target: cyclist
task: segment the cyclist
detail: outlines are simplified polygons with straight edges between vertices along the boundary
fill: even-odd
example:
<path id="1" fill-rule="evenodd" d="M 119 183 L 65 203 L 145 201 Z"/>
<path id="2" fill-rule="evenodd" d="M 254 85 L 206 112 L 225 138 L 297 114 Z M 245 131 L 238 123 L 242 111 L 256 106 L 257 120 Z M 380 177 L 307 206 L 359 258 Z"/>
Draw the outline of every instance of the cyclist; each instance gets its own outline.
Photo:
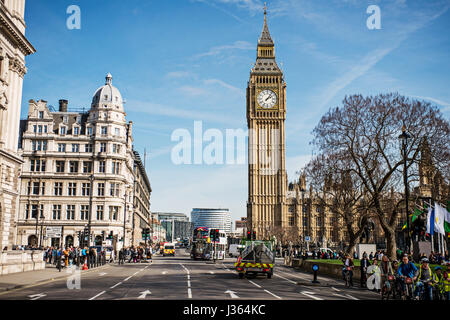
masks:
<path id="1" fill-rule="evenodd" d="M 398 271 L 399 265 L 397 260 L 394 260 L 392 263 L 393 274 L 395 278 L 393 296 L 393 298 L 396 299 L 396 295 L 401 292 L 401 283 L 400 279 L 398 275 Z"/>
<path id="2" fill-rule="evenodd" d="M 399 267 L 398 270 L 398 275 L 400 279 L 401 288 L 402 290 L 402 294 L 404 294 L 406 290 L 406 286 L 405 279 L 407 277 L 411 278 L 415 281 L 415 276 L 418 272 L 417 268 L 413 263 L 409 261 L 408 256 L 405 254 L 402 258 L 402 262 Z"/>
<path id="3" fill-rule="evenodd" d="M 444 295 L 444 299 L 450 301 L 450 264 L 447 264 L 446 270 L 447 271 L 443 272 L 443 278 Z"/>
<path id="4" fill-rule="evenodd" d="M 419 300 L 422 293 L 425 289 L 425 299 L 433 300 L 433 295 L 432 293 L 433 285 L 438 282 L 435 277 L 428 265 L 429 261 L 426 257 L 421 260 L 422 263 L 419 269 L 419 273 L 417 277 L 416 287 L 415 292 L 415 296 L 416 300 Z"/>
<path id="5" fill-rule="evenodd" d="M 379 267 L 380 267 L 381 275 L 381 288 L 384 288 L 385 283 L 389 292 L 391 289 L 391 284 L 389 280 L 389 276 L 393 276 L 394 272 L 392 266 L 392 265 L 387 255 L 383 255 L 382 260 Z"/>
<path id="6" fill-rule="evenodd" d="M 437 297 L 447 298 L 445 297 L 444 284 L 444 274 L 442 273 L 442 269 L 440 266 L 436 266 L 434 269 L 434 273 L 437 281 L 438 281 L 435 286 L 435 292 Z"/>

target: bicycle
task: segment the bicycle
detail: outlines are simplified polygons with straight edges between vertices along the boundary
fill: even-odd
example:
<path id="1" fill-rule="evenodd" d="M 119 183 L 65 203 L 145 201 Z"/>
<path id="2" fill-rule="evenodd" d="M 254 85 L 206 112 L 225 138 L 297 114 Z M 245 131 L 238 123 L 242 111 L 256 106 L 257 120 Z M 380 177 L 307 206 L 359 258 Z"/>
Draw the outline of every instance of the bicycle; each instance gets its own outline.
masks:
<path id="1" fill-rule="evenodd" d="M 395 276 L 393 275 L 387 275 L 383 285 L 383 287 L 381 290 L 381 300 L 389 300 L 389 297 L 391 294 L 395 296 Z"/>
<path id="2" fill-rule="evenodd" d="M 405 283 L 405 290 L 406 291 L 402 292 L 402 300 L 413 300 L 414 294 L 414 286 L 413 279 L 409 277 L 406 277 L 402 276 L 402 278 Z"/>
<path id="3" fill-rule="evenodd" d="M 350 287 L 351 283 L 350 277 L 350 273 L 352 269 L 352 268 L 348 266 L 348 268 L 347 266 L 344 272 L 345 286 L 346 287 Z"/>

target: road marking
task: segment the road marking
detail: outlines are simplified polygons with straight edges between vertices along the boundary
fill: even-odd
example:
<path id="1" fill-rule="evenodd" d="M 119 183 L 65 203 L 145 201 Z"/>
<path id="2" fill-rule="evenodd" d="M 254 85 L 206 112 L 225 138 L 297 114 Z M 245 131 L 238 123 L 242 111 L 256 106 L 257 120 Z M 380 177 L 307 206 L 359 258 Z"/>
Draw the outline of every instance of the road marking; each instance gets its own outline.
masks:
<path id="1" fill-rule="evenodd" d="M 335 296 L 337 296 L 347 298 L 346 296 L 341 294 L 335 293 L 332 294 Z"/>
<path id="2" fill-rule="evenodd" d="M 107 291 L 102 291 L 102 292 L 91 298 L 88 300 L 93 300 L 106 292 Z"/>
<path id="3" fill-rule="evenodd" d="M 188 289 L 189 288 L 191 287 L 190 280 L 187 281 L 188 285 Z"/>
<path id="4" fill-rule="evenodd" d="M 210 274 L 214 274 L 214 272 L 213 271 L 209 271 Z"/>
<path id="5" fill-rule="evenodd" d="M 30 295 L 28 296 L 32 299 L 29 300 L 36 300 L 46 296 L 46 294 L 42 293 L 38 294 Z"/>
<path id="6" fill-rule="evenodd" d="M 315 300 L 322 300 L 324 299 L 315 296 L 309 293 L 305 292 L 299 292 L 302 294 L 306 296 Z"/>
<path id="7" fill-rule="evenodd" d="M 308 279 L 304 276 L 301 276 L 293 274 L 287 273 L 288 272 L 277 271 L 279 272 L 287 275 L 291 275 L 291 276 L 305 280 L 306 280 Z"/>
<path id="8" fill-rule="evenodd" d="M 192 292 L 190 286 L 190 273 L 188 269 L 182 264 L 180 262 L 180 265 L 184 268 L 187 273 L 188 291 L 188 298 L 191 299 L 192 299 Z"/>
<path id="9" fill-rule="evenodd" d="M 167 271 L 163 271 L 162 273 L 163 275 L 167 274 Z"/>
<path id="10" fill-rule="evenodd" d="M 108 273 L 106 273 L 103 272 L 98 275 L 103 276 L 107 274 Z"/>
<path id="11" fill-rule="evenodd" d="M 264 291 L 279 299 L 283 299 L 282 298 L 276 295 L 265 289 L 264 290 Z"/>
<path id="12" fill-rule="evenodd" d="M 187 279 L 190 280 L 190 274 L 187 274 Z"/>
<path id="13" fill-rule="evenodd" d="M 137 298 L 140 299 L 144 299 L 147 297 L 145 296 L 152 293 L 148 290 L 145 291 L 141 292 L 141 295 Z"/>
<path id="14" fill-rule="evenodd" d="M 358 298 L 354 297 L 349 294 L 346 294 L 344 295 L 351 299 L 356 300 L 360 300 Z"/>
<path id="15" fill-rule="evenodd" d="M 118 283 L 114 285 L 115 286 L 109 287 L 112 289 L 121 284 L 123 283 L 121 282 Z"/>
<path id="16" fill-rule="evenodd" d="M 275 274 L 275 276 L 279 277 L 291 283 L 296 284 L 298 283 L 296 282 L 291 280 L 283 277 L 279 275 Z"/>
<path id="17" fill-rule="evenodd" d="M 234 291 L 228 290 L 224 292 L 230 294 L 230 297 L 233 299 L 237 299 L 240 297 L 236 295 Z"/>
<path id="18" fill-rule="evenodd" d="M 259 288 L 261 288 L 261 286 L 257 284 L 250 280 L 248 280 L 248 281 Z"/>
<path id="19" fill-rule="evenodd" d="M 342 291 L 334 287 L 332 287 L 332 289 L 338 292 Z"/>
<path id="20" fill-rule="evenodd" d="M 191 299 L 192 299 L 192 295 L 191 288 L 188 288 L 188 298 Z"/>
<path id="21" fill-rule="evenodd" d="M 132 276 L 127 277 L 129 278 L 124 279 L 124 281 L 128 281 Z"/>

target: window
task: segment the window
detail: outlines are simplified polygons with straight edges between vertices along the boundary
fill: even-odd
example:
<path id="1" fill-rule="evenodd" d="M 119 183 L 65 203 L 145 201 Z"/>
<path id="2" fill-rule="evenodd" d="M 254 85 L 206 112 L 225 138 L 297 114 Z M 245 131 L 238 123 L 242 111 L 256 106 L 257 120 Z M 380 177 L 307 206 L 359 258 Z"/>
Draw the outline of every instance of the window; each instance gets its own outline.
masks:
<path id="1" fill-rule="evenodd" d="M 289 216 L 289 226 L 294 226 L 294 216 Z"/>
<path id="2" fill-rule="evenodd" d="M 101 143 L 100 146 L 100 152 L 106 152 L 106 143 Z"/>
<path id="3" fill-rule="evenodd" d="M 68 192 L 68 196 L 76 196 L 76 188 L 77 184 L 75 183 L 69 183 Z"/>
<path id="4" fill-rule="evenodd" d="M 33 182 L 33 187 L 32 192 L 33 190 L 33 195 L 39 195 L 40 183 L 38 182 Z"/>
<path id="5" fill-rule="evenodd" d="M 105 126 L 101 127 L 101 135 L 107 135 L 107 128 L 108 127 Z"/>
<path id="6" fill-rule="evenodd" d="M 41 185 L 41 194 L 44 195 L 45 195 L 45 182 L 42 182 Z"/>
<path id="7" fill-rule="evenodd" d="M 118 197 L 119 195 L 119 184 L 117 183 L 111 183 L 110 186 L 110 196 L 114 196 Z"/>
<path id="8" fill-rule="evenodd" d="M 84 161 L 83 164 L 83 173 L 91 173 L 92 169 L 92 162 L 90 161 Z"/>
<path id="9" fill-rule="evenodd" d="M 120 129 L 119 128 L 115 128 L 115 134 L 116 136 L 120 136 Z"/>
<path id="10" fill-rule="evenodd" d="M 86 144 L 85 147 L 85 152 L 91 152 L 89 153 L 93 152 L 93 145 L 91 144 Z"/>
<path id="11" fill-rule="evenodd" d="M 112 172 L 113 174 L 117 174 L 117 176 L 120 172 L 120 161 L 113 161 L 112 164 Z"/>
<path id="12" fill-rule="evenodd" d="M 39 111 L 39 116 L 38 114 L 39 119 L 43 119 L 44 117 L 44 112 L 43 111 Z"/>
<path id="13" fill-rule="evenodd" d="M 103 183 L 98 183 L 98 196 L 104 196 L 104 192 L 105 184 Z"/>
<path id="14" fill-rule="evenodd" d="M 37 204 L 33 204 L 31 207 L 31 217 L 32 219 L 36 219 L 38 214 L 38 206 Z"/>
<path id="15" fill-rule="evenodd" d="M 303 226 L 306 227 L 307 227 L 307 222 L 308 222 L 306 217 L 304 217 L 303 220 Z"/>
<path id="16" fill-rule="evenodd" d="M 103 212 L 103 205 L 98 205 L 97 208 L 97 220 L 103 220 L 104 213 Z"/>
<path id="17" fill-rule="evenodd" d="M 79 146 L 81 145 L 77 144 L 72 144 L 72 152 L 79 152 Z"/>
<path id="18" fill-rule="evenodd" d="M 54 185 L 54 195 L 57 196 L 62 196 L 63 184 L 62 182 L 55 182 Z"/>
<path id="19" fill-rule="evenodd" d="M 43 127 L 44 126 L 40 125 L 38 127 L 38 133 L 40 133 L 41 135 L 43 128 Z"/>
<path id="20" fill-rule="evenodd" d="M 33 128 L 33 132 L 36 133 L 37 133 L 37 125 L 34 125 Z"/>
<path id="21" fill-rule="evenodd" d="M 101 173 L 105 173 L 105 171 L 106 161 L 102 160 L 103 161 L 99 161 L 99 172 Z"/>
<path id="22" fill-rule="evenodd" d="M 68 116 L 66 115 L 64 116 L 63 117 L 63 121 L 64 123 L 68 123 Z"/>
<path id="23" fill-rule="evenodd" d="M 60 129 L 60 135 L 65 135 L 66 133 L 66 127 L 65 126 L 61 126 Z"/>
<path id="24" fill-rule="evenodd" d="M 88 220 L 89 209 L 89 205 L 81 205 L 81 209 L 80 212 L 81 214 L 80 219 L 83 220 Z"/>
<path id="25" fill-rule="evenodd" d="M 67 205 L 66 214 L 66 219 L 69 220 L 75 220 L 75 205 Z"/>
<path id="26" fill-rule="evenodd" d="M 73 134 L 74 136 L 78 136 L 79 134 L 80 129 L 77 125 L 77 127 L 74 127 L 73 130 Z"/>
<path id="27" fill-rule="evenodd" d="M 87 134 L 86 132 L 86 135 L 91 136 L 92 136 L 93 132 L 93 128 L 91 127 L 87 127 L 86 130 Z"/>
<path id="28" fill-rule="evenodd" d="M 63 173 L 64 171 L 65 165 L 65 161 L 56 161 L 56 172 L 59 173 Z"/>
<path id="29" fill-rule="evenodd" d="M 47 125 L 44 125 L 44 133 L 47 133 Z"/>
<path id="30" fill-rule="evenodd" d="M 68 162 L 70 163 L 70 172 L 73 173 L 78 173 L 78 163 L 79 165 L 78 161 L 72 161 Z"/>
<path id="31" fill-rule="evenodd" d="M 66 144 L 64 143 L 58 143 L 58 152 L 66 152 Z"/>
<path id="32" fill-rule="evenodd" d="M 119 207 L 115 206 L 110 206 L 109 209 L 110 220 L 117 220 L 118 218 Z"/>
<path id="33" fill-rule="evenodd" d="M 82 183 L 82 196 L 89 196 L 90 194 L 90 183 Z"/>
<path id="34" fill-rule="evenodd" d="M 60 220 L 61 218 L 61 205 L 53 205 L 53 220 Z"/>
<path id="35" fill-rule="evenodd" d="M 33 172 L 45 172 L 46 166 L 46 161 L 44 160 L 43 160 L 34 159 L 30 160 L 30 171 Z"/>
<path id="36" fill-rule="evenodd" d="M 32 143 L 32 150 L 35 151 L 46 151 L 47 149 L 47 141 L 45 140 L 33 140 Z"/>
<path id="37" fill-rule="evenodd" d="M 117 146 L 118 145 L 114 144 L 112 146 L 112 151 L 113 153 L 117 153 Z"/>

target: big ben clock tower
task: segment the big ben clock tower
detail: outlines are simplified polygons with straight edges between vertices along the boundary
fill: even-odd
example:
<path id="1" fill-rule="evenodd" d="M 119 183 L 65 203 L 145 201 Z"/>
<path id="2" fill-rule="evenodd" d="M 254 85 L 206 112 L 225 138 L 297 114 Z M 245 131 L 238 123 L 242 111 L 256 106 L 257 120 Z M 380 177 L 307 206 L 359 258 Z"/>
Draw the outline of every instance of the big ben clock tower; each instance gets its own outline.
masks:
<path id="1" fill-rule="evenodd" d="M 264 7 L 264 24 L 261 36 L 258 41 L 256 63 L 251 70 L 247 90 L 247 122 L 249 131 L 248 156 L 249 160 L 248 175 L 248 191 L 247 214 L 248 228 L 256 232 L 257 239 L 268 239 L 272 231 L 277 228 L 283 228 L 287 227 L 286 210 L 286 200 L 287 178 L 285 167 L 285 130 L 286 108 L 286 86 L 282 70 L 278 67 L 275 57 L 275 45 L 270 35 L 267 23 L 267 11 Z"/>

